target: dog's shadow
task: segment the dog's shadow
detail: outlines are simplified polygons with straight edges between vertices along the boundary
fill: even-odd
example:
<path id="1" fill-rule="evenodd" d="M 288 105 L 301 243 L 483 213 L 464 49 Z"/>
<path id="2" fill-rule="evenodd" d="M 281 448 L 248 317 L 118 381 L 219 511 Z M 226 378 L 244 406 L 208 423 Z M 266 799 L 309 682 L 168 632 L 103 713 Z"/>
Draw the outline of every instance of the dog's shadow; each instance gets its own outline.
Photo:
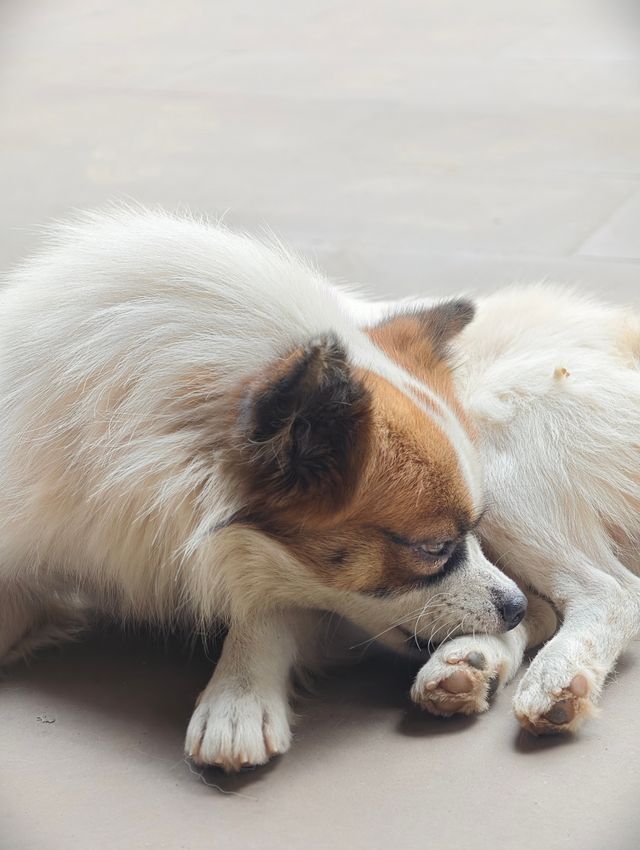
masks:
<path id="1" fill-rule="evenodd" d="M 36 705 L 69 705 L 100 718 L 107 725 L 112 722 L 125 727 L 132 743 L 131 758 L 159 758 L 176 769 L 191 770 L 203 784 L 228 794 L 243 794 L 249 786 L 265 781 L 282 765 L 280 758 L 265 767 L 229 776 L 216 769 L 202 770 L 184 760 L 182 749 L 185 731 L 197 696 L 209 680 L 222 644 L 221 639 L 207 650 L 200 644 L 189 649 L 184 640 L 177 636 L 161 639 L 156 635 L 142 632 L 126 635 L 113 629 L 102 628 L 82 642 L 43 652 L 26 664 L 18 664 L 5 672 L 0 687 L 19 688 L 34 696 Z M 382 727 L 388 733 L 420 738 L 459 734 L 470 730 L 477 720 L 473 717 L 436 718 L 413 707 L 407 694 L 417 669 L 426 659 L 409 659 L 376 650 L 357 662 L 328 669 L 298 701 L 295 750 L 302 759 L 355 741 L 365 747 L 369 736 Z M 564 737 L 536 738 L 521 730 L 514 736 L 514 749 L 525 755 L 568 745 L 574 739 Z M 618 676 L 627 675 L 634 662 L 628 654 L 618 664 Z M 34 722 L 52 722 L 35 715 Z"/>
<path id="2" fill-rule="evenodd" d="M 180 766 L 184 734 L 197 696 L 209 680 L 223 641 L 206 649 L 200 644 L 189 648 L 179 636 L 161 638 L 143 631 L 128 635 L 103 627 L 81 642 L 42 652 L 26 664 L 19 664 L 9 669 L 0 682 L 0 688 L 18 686 L 36 695 L 36 703 L 59 705 L 71 704 L 77 710 L 125 725 L 132 740 L 145 742 L 152 755 L 136 744 L 132 749 L 132 759 L 149 755 Z M 468 718 L 439 719 L 412 708 L 407 692 L 418 665 L 414 661 L 374 650 L 361 661 L 328 669 L 297 702 L 296 749 L 303 759 L 305 749 L 340 747 L 341 736 L 362 738 L 364 746 L 369 730 L 381 724 L 399 734 L 421 737 L 462 732 L 474 722 Z M 268 780 L 271 773 L 279 769 L 279 758 L 267 766 L 230 776 L 216 769 L 202 770 L 184 760 L 184 769 L 196 774 L 204 784 L 230 794 L 241 794 L 248 786 Z"/>

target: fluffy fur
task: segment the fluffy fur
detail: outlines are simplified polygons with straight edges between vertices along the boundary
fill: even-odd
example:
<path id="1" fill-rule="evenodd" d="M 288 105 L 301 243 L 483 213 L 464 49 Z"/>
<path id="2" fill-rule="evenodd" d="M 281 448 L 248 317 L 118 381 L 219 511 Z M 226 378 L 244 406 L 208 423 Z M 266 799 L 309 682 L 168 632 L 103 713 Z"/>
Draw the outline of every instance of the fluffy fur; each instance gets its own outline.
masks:
<path id="1" fill-rule="evenodd" d="M 290 253 L 200 222 L 136 210 L 92 217 L 60 229 L 46 251 L 10 276 L 0 296 L 0 659 L 11 660 L 28 649 L 75 630 L 90 606 L 117 616 L 206 631 L 222 621 L 229 629 L 222 657 L 188 727 L 186 751 L 195 760 L 231 768 L 261 763 L 290 746 L 288 679 L 314 627 L 305 610 L 334 611 L 397 646 L 467 627 L 495 632 L 514 626 L 524 611 L 524 599 L 516 586 L 485 559 L 471 531 L 483 508 L 479 459 L 456 401 L 447 360 L 447 347 L 473 315 L 468 303 L 409 311 L 400 322 L 428 361 L 413 372 L 393 352 L 394 322 L 363 331 L 353 317 L 350 299 Z"/>
<path id="2" fill-rule="evenodd" d="M 476 317 L 452 343 L 457 395 L 474 428 L 484 467 L 488 509 L 480 529 L 486 553 L 521 584 L 551 600 L 562 615 L 562 627 L 537 655 L 517 688 L 513 708 L 524 727 L 537 734 L 572 731 L 595 710 L 605 678 L 640 626 L 640 416 L 640 319 L 634 310 L 608 306 L 570 290 L 548 285 L 509 288 L 477 301 Z M 442 645 L 424 666 L 411 692 L 418 703 L 437 714 L 472 713 L 486 710 L 490 693 L 517 673 L 526 645 L 540 641 L 554 626 L 548 608 L 532 604 L 524 625 L 504 637 L 461 637 Z M 354 303 L 353 308 L 365 324 L 393 313 L 395 306 Z"/>

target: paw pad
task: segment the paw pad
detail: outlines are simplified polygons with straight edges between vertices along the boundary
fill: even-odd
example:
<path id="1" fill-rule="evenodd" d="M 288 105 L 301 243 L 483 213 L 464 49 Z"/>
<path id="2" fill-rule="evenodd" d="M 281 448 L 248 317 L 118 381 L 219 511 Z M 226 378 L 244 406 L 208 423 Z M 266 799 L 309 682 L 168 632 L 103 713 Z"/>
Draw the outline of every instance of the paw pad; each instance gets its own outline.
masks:
<path id="1" fill-rule="evenodd" d="M 471 651 L 466 657 L 466 662 L 472 667 L 478 670 L 484 670 L 487 664 L 485 655 L 483 653 L 476 651 Z"/>
<path id="2" fill-rule="evenodd" d="M 572 678 L 569 686 L 553 693 L 553 705 L 545 712 L 539 715 L 534 715 L 529 711 L 525 713 L 516 711 L 518 717 L 522 725 L 531 732 L 536 735 L 558 734 L 574 731 L 584 717 L 589 716 L 593 711 L 593 707 L 589 699 L 590 686 L 587 677 L 582 674 L 578 674 Z"/>
<path id="3" fill-rule="evenodd" d="M 564 699 L 555 703 L 549 712 L 543 715 L 543 719 L 555 725 L 561 725 L 570 723 L 573 719 L 575 715 L 575 707 L 572 699 Z"/>
<path id="4" fill-rule="evenodd" d="M 474 682 L 470 675 L 460 669 L 442 681 L 440 685 L 444 690 L 450 693 L 455 694 L 467 693 L 473 690 Z"/>
<path id="5" fill-rule="evenodd" d="M 499 685 L 499 674 L 489 670 L 486 656 L 480 651 L 473 650 L 465 654 L 454 654 L 446 655 L 437 662 L 432 658 L 423 669 L 423 676 L 418 678 L 412 690 L 412 699 L 424 709 L 435 715 L 446 716 L 457 714 L 471 715 L 486 711 L 489 706 L 489 700 Z"/>
<path id="6" fill-rule="evenodd" d="M 587 697 L 589 692 L 589 684 L 585 676 L 579 673 L 578 675 L 574 676 L 569 686 L 569 690 L 577 697 L 582 698 Z"/>

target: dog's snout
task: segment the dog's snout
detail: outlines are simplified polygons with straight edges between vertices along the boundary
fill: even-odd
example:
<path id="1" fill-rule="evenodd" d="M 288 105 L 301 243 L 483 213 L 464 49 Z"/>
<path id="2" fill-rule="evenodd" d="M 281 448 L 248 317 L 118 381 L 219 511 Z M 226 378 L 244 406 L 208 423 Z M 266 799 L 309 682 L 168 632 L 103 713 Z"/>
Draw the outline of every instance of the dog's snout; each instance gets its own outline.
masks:
<path id="1" fill-rule="evenodd" d="M 521 593 L 516 593 L 505 597 L 501 597 L 499 601 L 496 602 L 496 606 L 505 625 L 507 630 L 513 629 L 522 621 L 527 609 L 527 599 L 525 595 Z"/>

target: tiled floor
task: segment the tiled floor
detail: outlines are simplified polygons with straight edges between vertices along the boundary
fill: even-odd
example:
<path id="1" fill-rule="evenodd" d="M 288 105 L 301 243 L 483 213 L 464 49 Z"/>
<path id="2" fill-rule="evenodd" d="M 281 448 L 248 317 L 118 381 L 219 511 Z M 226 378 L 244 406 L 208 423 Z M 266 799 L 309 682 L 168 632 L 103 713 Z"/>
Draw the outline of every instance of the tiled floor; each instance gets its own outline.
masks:
<path id="1" fill-rule="evenodd" d="M 0 9 L 0 266 L 10 265 L 35 244 L 39 225 L 70 210 L 124 198 L 208 211 L 241 228 L 269 226 L 338 277 L 359 282 L 380 294 L 487 289 L 517 279 L 553 278 L 582 285 L 614 299 L 640 302 L 640 18 L 630 0 L 344 0 L 32 0 L 4 0 Z M 383 664 L 354 669 L 324 684 L 318 699 L 304 703 L 293 753 L 269 769 L 220 785 L 244 796 L 227 795 L 202 783 L 181 760 L 182 734 L 193 698 L 208 674 L 205 660 L 143 640 L 97 640 L 18 668 L 0 685 L 0 849 L 5 850 L 201 850 L 211 847 L 270 850 L 485 848 L 631 850 L 640 844 L 640 756 L 638 650 L 629 653 L 603 700 L 604 714 L 572 742 L 533 741 L 519 734 L 505 694 L 491 713 L 475 722 L 428 720 L 406 711 L 406 672 Z"/>

